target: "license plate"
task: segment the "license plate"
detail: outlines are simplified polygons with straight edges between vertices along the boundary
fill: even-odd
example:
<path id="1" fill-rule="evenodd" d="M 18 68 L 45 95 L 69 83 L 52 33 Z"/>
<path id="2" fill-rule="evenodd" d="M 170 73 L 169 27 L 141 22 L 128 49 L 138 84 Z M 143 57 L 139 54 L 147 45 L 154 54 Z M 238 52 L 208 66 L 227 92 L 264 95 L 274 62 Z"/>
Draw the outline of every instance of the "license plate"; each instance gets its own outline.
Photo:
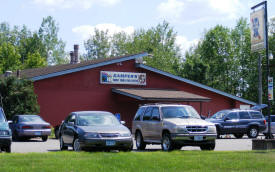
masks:
<path id="1" fill-rule="evenodd" d="M 41 131 L 37 131 L 33 134 L 36 135 L 41 135 Z"/>
<path id="2" fill-rule="evenodd" d="M 202 141 L 203 140 L 203 136 L 194 136 L 194 141 Z"/>
<path id="3" fill-rule="evenodd" d="M 112 146 L 116 144 L 116 142 L 111 140 L 107 140 L 106 142 L 106 146 Z"/>

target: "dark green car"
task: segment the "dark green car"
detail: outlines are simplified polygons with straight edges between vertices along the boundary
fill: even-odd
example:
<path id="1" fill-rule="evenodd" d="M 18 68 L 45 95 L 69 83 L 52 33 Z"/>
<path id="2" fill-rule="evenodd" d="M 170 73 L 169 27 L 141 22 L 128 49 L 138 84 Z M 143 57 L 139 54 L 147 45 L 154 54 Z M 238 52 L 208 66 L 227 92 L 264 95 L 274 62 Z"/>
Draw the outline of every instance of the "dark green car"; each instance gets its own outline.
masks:
<path id="1" fill-rule="evenodd" d="M 0 152 L 2 151 L 11 152 L 11 146 L 12 136 L 11 131 L 10 129 L 3 110 L 0 106 Z"/>

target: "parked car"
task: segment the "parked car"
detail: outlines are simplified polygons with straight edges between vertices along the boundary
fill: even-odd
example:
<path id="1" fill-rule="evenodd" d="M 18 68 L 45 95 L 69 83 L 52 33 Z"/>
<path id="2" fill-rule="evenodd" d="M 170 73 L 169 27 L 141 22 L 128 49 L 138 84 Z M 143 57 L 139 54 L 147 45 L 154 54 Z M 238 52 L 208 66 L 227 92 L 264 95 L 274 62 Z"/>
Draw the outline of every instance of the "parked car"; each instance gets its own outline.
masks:
<path id="1" fill-rule="evenodd" d="M 217 128 L 217 136 L 219 139 L 220 135 L 227 134 L 232 134 L 237 138 L 241 138 L 246 134 L 247 134 L 249 138 L 256 138 L 260 132 L 264 131 L 266 127 L 265 124 L 266 124 L 266 120 L 265 119 L 260 111 L 252 110 L 247 110 L 234 109 L 230 110 L 222 110 L 214 114 L 211 118 L 205 120 L 215 123 L 215 124 Z"/>
<path id="2" fill-rule="evenodd" d="M 274 134 L 275 134 L 275 115 L 271 115 L 271 133 Z M 266 124 L 266 128 L 263 132 L 264 136 L 265 134 L 265 137 L 268 132 L 268 120 L 269 122 L 268 117 L 267 115 L 265 118 L 267 122 Z"/>
<path id="3" fill-rule="evenodd" d="M 64 121 L 60 127 L 59 139 L 60 141 L 60 150 L 67 150 L 69 146 L 73 147 L 73 150 L 77 151 L 91 149 L 105 149 L 109 150 L 112 149 L 119 150 L 128 151 L 132 150 L 133 145 L 132 136 L 129 129 L 123 125 L 124 123 L 123 121 L 119 122 L 118 120 L 112 113 L 103 111 L 80 111 L 76 112 L 72 112 Z"/>
<path id="4" fill-rule="evenodd" d="M 12 144 L 11 129 L 10 131 L 9 126 L 4 113 L 3 109 L 0 106 L 0 152 L 3 151 L 5 151 L 9 153 L 11 152 L 11 142 Z"/>
<path id="5" fill-rule="evenodd" d="M 132 125 L 132 132 L 135 137 L 136 142 L 136 146 L 138 150 L 144 150 L 147 144 L 161 144 L 163 151 L 169 151 L 175 149 L 179 149 L 183 146 L 199 146 L 203 150 L 214 150 L 215 146 L 216 132 L 216 128 L 214 124 L 201 119 L 199 115 L 195 109 L 191 106 L 187 105 L 163 104 L 147 104 L 139 107 L 134 118 Z"/>
<path id="6" fill-rule="evenodd" d="M 36 137 L 41 137 L 42 139 L 42 141 L 47 141 L 48 137 L 51 133 L 51 125 L 47 122 L 43 120 L 40 116 L 36 115 L 14 115 L 12 119 L 9 124 L 10 128 L 12 131 L 12 137 L 15 141 L 16 140 L 28 139 Z"/>

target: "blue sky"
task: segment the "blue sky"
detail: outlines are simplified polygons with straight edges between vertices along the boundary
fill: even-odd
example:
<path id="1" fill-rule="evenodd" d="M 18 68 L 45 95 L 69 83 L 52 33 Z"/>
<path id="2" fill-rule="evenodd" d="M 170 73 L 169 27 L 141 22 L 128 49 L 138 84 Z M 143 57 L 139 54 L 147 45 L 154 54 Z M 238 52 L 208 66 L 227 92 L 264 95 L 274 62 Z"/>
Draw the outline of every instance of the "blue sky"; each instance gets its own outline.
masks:
<path id="1" fill-rule="evenodd" d="M 241 17 L 249 18 L 252 6 L 262 1 L 259 0 L 150 0 L 73 0 L 9 0 L 7 1 L 2 1 L 0 8 L 0 22 L 8 22 L 11 26 L 16 25 L 22 26 L 23 24 L 32 30 L 38 29 L 42 21 L 42 18 L 51 15 L 59 24 L 60 29 L 59 34 L 60 38 L 66 42 L 66 51 L 73 50 L 73 44 L 79 44 L 82 52 L 84 52 L 84 48 L 83 41 L 87 39 L 92 34 L 95 27 L 101 30 L 108 29 L 110 34 L 123 30 L 128 33 L 132 33 L 136 29 L 153 27 L 166 19 L 178 34 L 177 41 L 183 51 L 187 49 L 193 44 L 197 43 L 202 36 L 204 31 L 219 24 L 233 28 L 237 20 Z M 268 0 L 268 18 L 275 17 L 275 0 Z"/>

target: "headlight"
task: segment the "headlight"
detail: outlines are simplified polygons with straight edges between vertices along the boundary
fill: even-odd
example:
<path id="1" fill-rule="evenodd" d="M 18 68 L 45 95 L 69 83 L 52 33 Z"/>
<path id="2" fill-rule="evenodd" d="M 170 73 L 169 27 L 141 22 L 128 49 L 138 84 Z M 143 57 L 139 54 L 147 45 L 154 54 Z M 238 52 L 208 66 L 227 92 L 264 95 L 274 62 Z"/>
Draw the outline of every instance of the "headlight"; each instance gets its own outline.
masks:
<path id="1" fill-rule="evenodd" d="M 84 137 L 89 138 L 99 138 L 99 134 L 97 133 L 86 133 L 85 132 Z"/>
<path id="2" fill-rule="evenodd" d="M 187 131 L 186 126 L 178 126 L 176 129 L 177 133 L 188 133 L 188 129 Z"/>
<path id="3" fill-rule="evenodd" d="M 208 132 L 211 133 L 216 133 L 216 126 L 208 126 Z"/>
<path id="4" fill-rule="evenodd" d="M 10 135 L 8 130 L 0 130 L 0 136 L 9 136 Z"/>
<path id="5" fill-rule="evenodd" d="M 123 137 L 130 137 L 131 135 L 131 133 L 121 133 L 120 136 Z"/>

